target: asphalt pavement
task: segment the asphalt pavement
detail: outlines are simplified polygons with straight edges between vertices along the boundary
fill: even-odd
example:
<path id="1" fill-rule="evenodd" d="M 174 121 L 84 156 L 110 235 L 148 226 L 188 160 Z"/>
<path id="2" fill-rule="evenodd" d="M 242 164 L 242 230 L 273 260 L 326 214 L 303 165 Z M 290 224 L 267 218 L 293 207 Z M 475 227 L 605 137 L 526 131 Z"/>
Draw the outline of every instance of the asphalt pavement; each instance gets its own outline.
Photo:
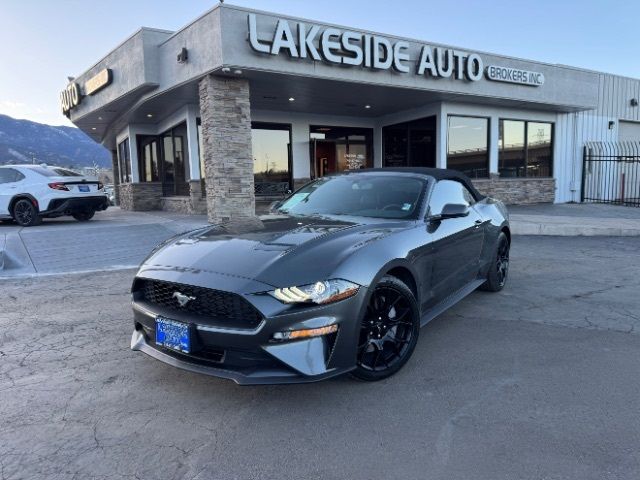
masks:
<path id="1" fill-rule="evenodd" d="M 514 237 L 510 280 L 504 291 L 496 294 L 476 292 L 425 327 L 412 359 L 397 375 L 379 383 L 364 383 L 344 377 L 322 383 L 291 386 L 238 387 L 233 382 L 181 371 L 128 349 L 132 324 L 128 291 L 134 270 L 0 280 L 0 479 L 388 479 L 638 479 L 640 469 L 640 239 L 634 238 Z"/>

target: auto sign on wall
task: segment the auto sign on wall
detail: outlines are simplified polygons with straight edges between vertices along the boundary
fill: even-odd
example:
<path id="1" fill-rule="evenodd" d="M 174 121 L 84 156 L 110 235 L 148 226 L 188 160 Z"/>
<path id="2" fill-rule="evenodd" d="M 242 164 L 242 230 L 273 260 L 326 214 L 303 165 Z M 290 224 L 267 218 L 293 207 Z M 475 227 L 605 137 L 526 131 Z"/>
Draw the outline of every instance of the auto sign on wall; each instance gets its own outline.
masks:
<path id="1" fill-rule="evenodd" d="M 78 83 L 74 82 L 69 83 L 65 89 L 60 94 L 60 102 L 62 111 L 66 116 L 70 115 L 71 110 L 80 105 L 84 95 L 93 95 L 97 93 L 104 88 L 111 84 L 112 80 L 112 69 L 104 68 L 95 75 L 87 80 L 84 84 L 84 94 L 83 96 L 82 90 Z"/>
<path id="2" fill-rule="evenodd" d="M 436 78 L 448 78 L 461 81 L 474 82 L 480 81 L 484 76 L 489 80 L 529 86 L 540 86 L 544 84 L 544 77 L 542 73 L 501 66 L 492 65 L 485 68 L 482 57 L 477 53 L 457 49 L 423 44 L 419 46 L 419 56 L 415 61 L 411 61 L 409 53 L 411 46 L 408 41 L 388 39 L 384 36 L 298 22 L 291 24 L 287 19 L 278 19 L 275 28 L 269 38 L 258 38 L 257 18 L 255 14 L 248 14 L 248 42 L 253 50 L 261 54 L 277 56 L 285 52 L 290 59 L 319 61 L 351 67 L 357 67 L 375 70 L 387 70 L 392 69 L 400 73 Z M 416 64 L 412 70 L 411 63 Z"/>
<path id="3" fill-rule="evenodd" d="M 500 66 L 489 65 L 486 69 L 486 76 L 488 80 L 531 86 L 540 86 L 544 84 L 545 78 L 542 73 Z"/>

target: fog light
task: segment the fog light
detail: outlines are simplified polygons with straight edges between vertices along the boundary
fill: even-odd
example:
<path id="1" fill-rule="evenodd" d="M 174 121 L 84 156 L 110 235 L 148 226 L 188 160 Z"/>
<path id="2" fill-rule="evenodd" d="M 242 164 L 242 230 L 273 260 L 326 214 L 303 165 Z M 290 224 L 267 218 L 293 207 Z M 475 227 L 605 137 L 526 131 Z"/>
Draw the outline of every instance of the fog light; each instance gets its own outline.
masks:
<path id="1" fill-rule="evenodd" d="M 288 340 L 301 339 L 321 336 L 337 332 L 339 326 L 336 324 L 318 328 L 298 330 L 283 332 L 277 332 L 273 334 L 273 339 L 278 340 Z"/>

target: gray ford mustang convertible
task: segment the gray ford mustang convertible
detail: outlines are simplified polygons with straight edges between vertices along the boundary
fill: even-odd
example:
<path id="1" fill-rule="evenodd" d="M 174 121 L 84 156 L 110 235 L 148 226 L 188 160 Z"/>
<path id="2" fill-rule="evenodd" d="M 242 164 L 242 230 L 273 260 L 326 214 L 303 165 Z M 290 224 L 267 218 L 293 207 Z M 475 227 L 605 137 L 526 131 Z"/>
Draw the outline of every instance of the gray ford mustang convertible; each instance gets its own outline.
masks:
<path id="1" fill-rule="evenodd" d="M 175 367 L 230 379 L 242 384 L 313 382 L 349 372 L 361 380 L 380 380 L 397 372 L 412 355 L 422 326 L 478 288 L 495 292 L 503 288 L 508 274 L 510 234 L 507 211 L 501 202 L 480 195 L 466 176 L 451 170 L 418 168 L 361 170 L 324 178 L 309 183 L 272 209 L 272 214 L 260 218 L 249 231 L 216 225 L 179 236 L 157 247 L 140 267 L 132 286 L 134 325 L 131 347 Z"/>

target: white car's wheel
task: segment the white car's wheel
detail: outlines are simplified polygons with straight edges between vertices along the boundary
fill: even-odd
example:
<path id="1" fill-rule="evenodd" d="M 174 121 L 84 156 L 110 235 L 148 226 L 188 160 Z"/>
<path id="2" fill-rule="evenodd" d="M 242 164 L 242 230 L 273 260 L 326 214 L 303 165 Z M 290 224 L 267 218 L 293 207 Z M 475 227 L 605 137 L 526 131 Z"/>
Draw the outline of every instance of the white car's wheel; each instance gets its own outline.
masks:
<path id="1" fill-rule="evenodd" d="M 12 211 L 12 215 L 16 223 L 24 227 L 28 227 L 37 225 L 41 223 L 42 219 L 39 215 L 38 210 L 30 199 L 19 199 L 14 205 Z"/>

